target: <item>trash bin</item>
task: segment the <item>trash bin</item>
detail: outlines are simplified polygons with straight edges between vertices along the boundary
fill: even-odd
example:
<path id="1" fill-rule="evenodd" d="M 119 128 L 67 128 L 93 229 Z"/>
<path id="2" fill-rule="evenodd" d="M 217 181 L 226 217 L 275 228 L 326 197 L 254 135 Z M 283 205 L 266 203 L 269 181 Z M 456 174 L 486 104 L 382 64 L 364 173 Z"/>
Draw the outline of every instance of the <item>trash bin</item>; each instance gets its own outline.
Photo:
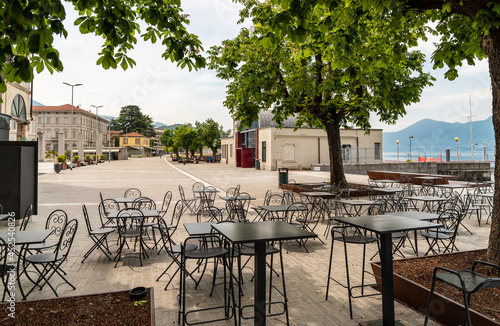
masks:
<path id="1" fill-rule="evenodd" d="M 256 170 L 260 170 L 260 159 L 255 159 L 255 168 Z"/>
<path id="2" fill-rule="evenodd" d="M 280 168 L 278 169 L 279 175 L 279 187 L 283 187 L 282 186 L 283 183 L 288 184 L 288 168 Z"/>

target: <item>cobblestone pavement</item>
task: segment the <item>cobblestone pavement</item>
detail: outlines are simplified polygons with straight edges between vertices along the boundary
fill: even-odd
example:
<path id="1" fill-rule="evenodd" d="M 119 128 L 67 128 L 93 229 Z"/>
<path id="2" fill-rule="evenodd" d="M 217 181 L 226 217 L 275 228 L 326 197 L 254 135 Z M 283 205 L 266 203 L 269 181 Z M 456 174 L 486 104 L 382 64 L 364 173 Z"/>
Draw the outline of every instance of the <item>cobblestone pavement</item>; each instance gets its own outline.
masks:
<path id="1" fill-rule="evenodd" d="M 39 182 L 39 210 L 27 229 L 44 228 L 46 218 L 54 209 L 62 209 L 67 212 L 70 219 L 76 218 L 79 222 L 79 230 L 68 261 L 64 267 L 70 281 L 76 286 L 76 291 L 64 284 L 57 289 L 61 297 L 131 289 L 137 286 L 153 287 L 155 292 L 155 316 L 157 325 L 175 325 L 177 314 L 176 298 L 178 293 L 178 278 L 174 280 L 167 290 L 163 290 L 169 277 L 163 277 L 158 283 L 156 279 L 170 262 L 170 258 L 163 252 L 149 251 L 149 258 L 144 260 L 144 266 L 140 266 L 137 257 L 124 258 L 115 269 L 115 263 L 96 250 L 82 265 L 81 260 L 92 243 L 87 233 L 82 212 L 82 203 L 87 206 L 93 225 L 97 226 L 99 222 L 97 207 L 100 191 L 105 199 L 122 197 L 125 190 L 131 187 L 139 188 L 143 194 L 160 203 L 167 190 L 173 193 L 172 203 L 166 216 L 170 217 L 176 201 L 180 199 L 178 185 L 182 185 L 187 194 L 191 193 L 191 186 L 197 180 L 214 186 L 222 191 L 239 184 L 241 189 L 257 199 L 251 204 L 261 204 L 267 190 L 280 193 L 278 185 L 278 172 L 250 169 L 233 168 L 218 164 L 203 163 L 181 165 L 156 157 L 106 163 L 63 171 L 58 174 L 53 173 L 50 163 L 41 163 Z M 354 320 L 349 319 L 349 312 L 347 291 L 336 284 L 330 288 L 329 301 L 325 300 L 326 283 L 331 241 L 325 239 L 324 233 L 327 222 L 318 225 L 316 231 L 326 244 L 312 239 L 307 243 L 309 254 L 295 242 L 287 243 L 284 258 L 287 291 L 289 302 L 290 321 L 292 325 L 356 325 L 360 322 L 381 318 L 381 296 L 353 299 Z M 194 289 L 193 282 L 188 282 L 188 304 L 197 307 L 213 306 L 222 300 L 222 286 L 217 286 L 212 297 L 209 296 L 213 266 L 209 266 L 198 289 Z M 464 224 L 475 234 L 471 235 L 462 231 L 456 243 L 460 250 L 486 248 L 488 239 L 489 226 L 478 226 L 474 219 L 467 219 Z M 423 325 L 423 315 L 395 302 L 396 319 L 407 325 Z M 299 182 L 327 181 L 329 176 L 327 172 L 299 171 L 289 171 L 289 177 Z M 361 248 L 349 247 L 350 270 L 354 283 L 360 284 Z M 243 273 L 243 305 L 252 303 L 253 284 L 251 268 L 244 268 Z M 179 244 L 187 235 L 181 223 L 197 221 L 195 215 L 185 213 L 174 239 Z M 340 278 L 344 277 L 343 250 L 337 249 L 333 272 Z M 45 289 L 31 294 L 29 300 L 53 297 L 53 293 Z M 268 325 L 286 325 L 284 316 L 268 317 Z M 366 183 L 367 176 L 347 175 L 348 181 L 358 183 Z M 115 252 L 117 235 L 111 234 L 109 242 Z M 377 249 L 375 244 L 368 247 L 367 257 L 374 255 Z M 427 249 L 422 238 L 419 242 L 421 252 Z M 206 318 L 208 313 L 200 313 L 192 318 Z M 275 277 L 272 281 L 280 287 L 282 281 Z M 218 205 L 222 206 L 224 202 L 218 199 Z M 25 288 L 29 287 L 28 281 L 24 281 Z M 274 298 L 278 299 L 279 294 L 273 293 Z M 405 248 L 405 253 L 410 254 L 409 248 Z M 247 319 L 243 324 L 252 324 Z"/>

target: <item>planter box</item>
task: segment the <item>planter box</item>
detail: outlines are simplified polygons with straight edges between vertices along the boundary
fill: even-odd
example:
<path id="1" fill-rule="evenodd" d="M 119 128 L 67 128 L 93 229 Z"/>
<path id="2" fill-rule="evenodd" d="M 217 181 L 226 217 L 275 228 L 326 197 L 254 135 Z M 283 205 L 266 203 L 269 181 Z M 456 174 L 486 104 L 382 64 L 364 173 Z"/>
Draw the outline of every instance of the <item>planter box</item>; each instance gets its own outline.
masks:
<path id="1" fill-rule="evenodd" d="M 76 164 L 76 167 L 80 167 L 81 166 L 81 162 L 79 161 L 73 161 L 73 164 Z"/>
<path id="2" fill-rule="evenodd" d="M 61 170 L 66 170 L 67 168 L 67 162 L 62 162 L 61 165 Z"/>
<path id="3" fill-rule="evenodd" d="M 430 290 L 396 273 L 394 275 L 394 296 L 397 300 L 418 311 L 425 315 L 427 308 Z M 464 318 L 465 308 L 462 302 L 458 303 L 438 293 L 434 292 L 433 297 L 433 303 L 430 314 L 430 318 L 446 325 L 459 325 L 463 324 Z M 473 325 L 492 326 L 500 326 L 499 322 L 470 309 L 471 320 Z M 373 272 L 377 277 L 381 277 L 380 262 L 371 263 Z M 433 256 L 425 256 L 396 260 L 399 261 L 405 261 L 409 262 L 421 259 L 427 259 Z M 446 254 L 442 256 L 449 256 L 451 260 L 454 255 L 458 255 L 464 252 L 457 252 Z M 377 289 L 381 292 L 381 285 Z M 474 294 L 471 299 L 474 300 Z M 471 269 L 471 266 L 466 267 Z"/>
<path id="4" fill-rule="evenodd" d="M 86 165 L 91 165 L 92 163 L 92 161 L 90 160 L 86 160 L 84 161 L 88 164 Z"/>

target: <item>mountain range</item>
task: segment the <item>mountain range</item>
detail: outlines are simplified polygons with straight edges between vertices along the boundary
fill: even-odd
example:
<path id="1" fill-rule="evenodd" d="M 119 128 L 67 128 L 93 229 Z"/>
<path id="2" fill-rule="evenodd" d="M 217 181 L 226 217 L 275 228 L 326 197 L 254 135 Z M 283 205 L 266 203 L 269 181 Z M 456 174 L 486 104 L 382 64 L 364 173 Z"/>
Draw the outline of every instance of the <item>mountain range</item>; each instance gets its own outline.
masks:
<path id="1" fill-rule="evenodd" d="M 463 123 L 452 123 L 427 119 L 423 119 L 406 128 L 396 132 L 383 132 L 383 144 L 384 152 L 397 152 L 397 140 L 399 140 L 400 151 L 404 152 L 408 151 L 410 140 L 409 136 L 413 136 L 411 143 L 412 150 L 417 151 L 441 151 L 447 149 L 455 149 L 457 144 L 454 137 L 458 137 L 458 147 L 463 150 L 470 149 L 471 143 L 471 125 L 469 122 Z M 495 146 L 494 131 L 491 116 L 483 121 L 472 121 L 472 141 L 475 146 L 482 147 L 486 147 L 491 150 Z"/>

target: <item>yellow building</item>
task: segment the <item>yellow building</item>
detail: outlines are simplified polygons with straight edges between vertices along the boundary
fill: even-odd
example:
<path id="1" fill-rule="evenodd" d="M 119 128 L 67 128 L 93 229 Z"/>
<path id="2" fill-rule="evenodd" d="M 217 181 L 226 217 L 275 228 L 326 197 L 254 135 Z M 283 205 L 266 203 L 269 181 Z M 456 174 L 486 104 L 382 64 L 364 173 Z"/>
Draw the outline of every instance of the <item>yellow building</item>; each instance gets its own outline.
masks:
<path id="1" fill-rule="evenodd" d="M 120 135 L 119 140 L 119 147 L 122 147 L 126 149 L 126 157 L 139 156 L 143 156 L 150 153 L 151 149 L 150 144 L 151 143 L 150 138 L 139 133 L 135 132 L 131 132 L 126 134 Z"/>

